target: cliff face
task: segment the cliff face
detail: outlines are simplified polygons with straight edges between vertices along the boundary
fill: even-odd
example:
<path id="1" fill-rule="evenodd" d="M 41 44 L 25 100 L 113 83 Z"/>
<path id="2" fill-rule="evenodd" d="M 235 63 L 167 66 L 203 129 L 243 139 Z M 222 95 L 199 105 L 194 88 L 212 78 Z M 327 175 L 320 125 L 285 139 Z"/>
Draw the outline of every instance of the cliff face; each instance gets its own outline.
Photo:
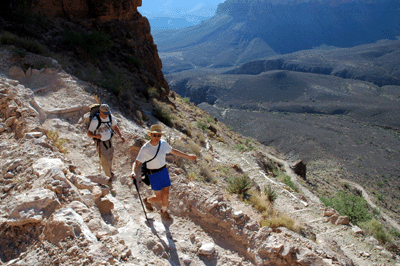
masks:
<path id="1" fill-rule="evenodd" d="M 112 49 L 103 57 L 107 57 L 107 61 L 112 61 L 117 64 L 121 61 L 128 61 L 123 58 L 132 57 L 139 62 L 136 67 L 120 66 L 129 71 L 127 75 L 131 77 L 131 82 L 137 88 L 146 89 L 150 87 L 163 88 L 166 93 L 169 94 L 169 88 L 161 70 L 162 68 L 162 63 L 158 55 L 157 47 L 154 43 L 150 27 L 148 20 L 137 11 L 137 7 L 142 5 L 142 0 L 110 0 L 106 1 L 84 0 L 61 0 L 63 1 L 52 0 L 48 1 L 42 0 L 36 1 L 27 1 L 24 7 L 28 9 L 30 13 L 36 14 L 42 17 L 59 19 L 63 20 L 62 25 L 58 24 L 59 28 L 45 31 L 41 33 L 42 29 L 36 29 L 30 30 L 40 32 L 41 37 L 43 36 L 44 41 L 53 46 L 56 50 L 60 50 L 60 44 L 57 42 L 60 35 L 63 35 L 65 30 L 79 31 L 88 32 L 96 30 L 100 30 L 108 34 L 113 45 Z M 11 13 L 17 7 L 21 8 L 16 1 L 11 0 L 7 3 L 2 3 L 3 14 L 8 7 Z M 98 59 L 104 62 L 104 58 Z M 82 56 L 77 52 L 78 57 Z M 56 34 L 53 33 L 58 30 Z M 104 63 L 103 66 L 108 64 Z"/>

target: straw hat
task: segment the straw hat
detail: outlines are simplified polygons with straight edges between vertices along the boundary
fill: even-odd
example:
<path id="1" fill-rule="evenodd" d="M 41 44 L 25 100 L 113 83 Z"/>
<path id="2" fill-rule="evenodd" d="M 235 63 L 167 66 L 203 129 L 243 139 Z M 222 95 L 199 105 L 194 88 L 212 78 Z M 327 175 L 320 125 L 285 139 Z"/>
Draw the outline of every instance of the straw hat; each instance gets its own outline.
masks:
<path id="1" fill-rule="evenodd" d="M 154 133 L 158 133 L 165 134 L 166 132 L 167 131 L 162 131 L 162 126 L 157 124 L 156 125 L 152 125 L 150 129 L 151 130 L 147 132 L 147 136 L 148 134 L 149 136 Z"/>

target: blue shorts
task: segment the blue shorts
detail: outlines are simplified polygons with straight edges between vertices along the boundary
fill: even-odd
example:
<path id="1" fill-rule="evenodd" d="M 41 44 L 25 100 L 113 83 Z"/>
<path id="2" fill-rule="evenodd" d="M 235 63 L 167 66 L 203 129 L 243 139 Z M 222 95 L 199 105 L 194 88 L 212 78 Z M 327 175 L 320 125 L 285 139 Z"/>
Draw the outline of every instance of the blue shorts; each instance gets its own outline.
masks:
<path id="1" fill-rule="evenodd" d="M 165 167 L 162 171 L 149 175 L 150 182 L 152 190 L 157 191 L 163 190 L 162 189 L 162 188 L 171 186 L 170 176 L 169 175 L 167 167 Z"/>

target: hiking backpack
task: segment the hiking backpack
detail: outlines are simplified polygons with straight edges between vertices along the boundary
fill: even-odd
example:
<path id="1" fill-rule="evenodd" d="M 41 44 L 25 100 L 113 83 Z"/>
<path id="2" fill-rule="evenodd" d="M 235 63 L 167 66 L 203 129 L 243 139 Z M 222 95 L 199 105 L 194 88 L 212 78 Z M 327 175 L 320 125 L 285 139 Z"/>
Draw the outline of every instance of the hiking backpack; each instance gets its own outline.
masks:
<path id="1" fill-rule="evenodd" d="M 94 104 L 89 107 L 90 111 L 89 112 L 89 119 L 86 128 L 88 130 L 92 120 L 93 120 L 94 117 L 96 117 L 99 123 L 98 124 L 95 131 L 99 128 L 102 122 L 101 122 L 100 113 L 100 105 L 102 104 Z M 109 114 L 110 121 L 108 122 L 104 122 L 102 123 L 108 124 L 108 125 L 112 132 L 111 135 L 112 138 L 114 131 L 111 126 L 112 124 L 112 116 L 113 115 Z M 95 133 L 94 131 L 93 133 Z"/>

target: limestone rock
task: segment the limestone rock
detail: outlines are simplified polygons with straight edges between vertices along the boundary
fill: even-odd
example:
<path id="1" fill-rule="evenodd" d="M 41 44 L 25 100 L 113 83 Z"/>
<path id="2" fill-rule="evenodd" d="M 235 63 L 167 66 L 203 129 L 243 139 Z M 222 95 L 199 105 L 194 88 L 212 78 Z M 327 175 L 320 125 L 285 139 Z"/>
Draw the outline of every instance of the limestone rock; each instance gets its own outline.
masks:
<path id="1" fill-rule="evenodd" d="M 7 220 L 7 224 L 14 226 L 18 226 L 30 223 L 37 223 L 41 222 L 44 218 L 50 216 L 52 213 L 60 204 L 58 200 L 55 195 L 55 193 L 47 189 L 35 189 L 37 190 L 32 190 L 27 193 L 20 194 L 12 198 L 9 208 L 10 210 L 10 214 Z"/>
<path id="2" fill-rule="evenodd" d="M 215 251 L 215 244 L 213 243 L 205 243 L 207 244 L 203 244 L 200 248 L 198 252 L 199 255 L 212 255 Z"/>
<path id="3" fill-rule="evenodd" d="M 32 166 L 34 173 L 38 175 L 40 177 L 39 178 L 46 174 L 47 172 L 52 170 L 56 172 L 61 170 L 66 169 L 64 163 L 60 160 L 62 159 L 46 158 L 41 158 Z"/>
<path id="4" fill-rule="evenodd" d="M 355 234 L 359 234 L 363 235 L 364 233 L 362 229 L 357 226 L 353 226 L 352 229 L 352 230 Z"/>
<path id="5" fill-rule="evenodd" d="M 111 211 L 114 207 L 114 203 L 108 199 L 106 198 L 101 198 L 99 202 L 97 203 L 97 207 L 98 207 L 101 214 L 102 215 L 110 215 L 111 213 Z"/>
<path id="6" fill-rule="evenodd" d="M 97 239 L 84 222 L 82 217 L 78 214 L 71 208 L 63 208 L 54 213 L 51 221 L 47 223 L 44 231 L 45 239 L 54 244 L 57 245 L 59 244 L 61 240 L 65 239 L 69 236 L 70 237 L 75 238 L 79 236 L 84 237 L 88 242 L 96 243 Z"/>

